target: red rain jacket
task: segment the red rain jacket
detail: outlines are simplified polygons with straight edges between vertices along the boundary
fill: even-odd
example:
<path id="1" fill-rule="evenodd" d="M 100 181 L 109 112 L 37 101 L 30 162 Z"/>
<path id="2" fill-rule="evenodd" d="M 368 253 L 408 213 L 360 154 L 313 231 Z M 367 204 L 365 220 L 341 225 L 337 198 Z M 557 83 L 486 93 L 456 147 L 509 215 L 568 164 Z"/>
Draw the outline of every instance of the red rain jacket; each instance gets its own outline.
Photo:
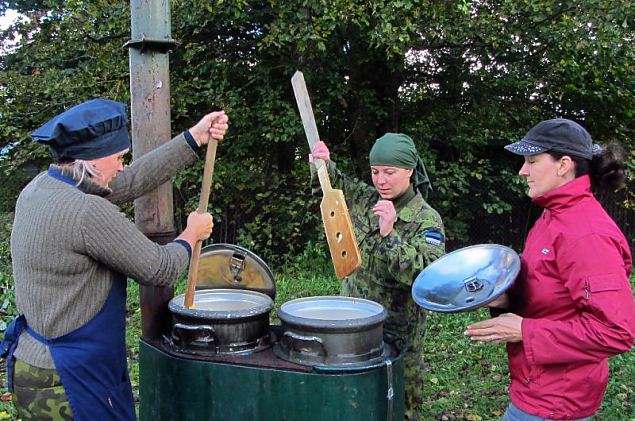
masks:
<path id="1" fill-rule="evenodd" d="M 521 258 L 522 266 L 520 276 L 510 294 L 512 306 L 511 311 L 523 317 L 522 328 L 523 342 L 506 344 L 511 377 L 510 395 L 514 405 L 526 412 L 542 418 L 562 420 L 588 417 L 594 414 L 600 406 L 608 381 L 608 358 L 629 350 L 635 341 L 635 304 L 628 278 L 633 267 L 628 243 L 620 230 L 591 193 L 589 176 L 583 176 L 533 200 L 545 210 L 528 235 Z"/>

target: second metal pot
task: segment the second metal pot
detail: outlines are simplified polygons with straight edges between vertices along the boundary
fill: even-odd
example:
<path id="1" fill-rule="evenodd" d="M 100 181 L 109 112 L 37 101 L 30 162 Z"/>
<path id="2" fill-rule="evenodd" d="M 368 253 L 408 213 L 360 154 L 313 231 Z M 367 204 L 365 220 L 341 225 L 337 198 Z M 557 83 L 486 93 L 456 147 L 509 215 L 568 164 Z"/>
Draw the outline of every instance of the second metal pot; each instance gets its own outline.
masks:
<path id="1" fill-rule="evenodd" d="M 337 296 L 319 296 L 302 298 L 286 302 L 280 307 L 278 314 L 282 322 L 283 333 L 274 346 L 274 351 L 278 357 L 303 365 L 346 365 L 365 364 L 385 358 L 386 351 L 383 340 L 383 326 L 387 313 L 383 306 L 373 301 L 357 298 Z"/>

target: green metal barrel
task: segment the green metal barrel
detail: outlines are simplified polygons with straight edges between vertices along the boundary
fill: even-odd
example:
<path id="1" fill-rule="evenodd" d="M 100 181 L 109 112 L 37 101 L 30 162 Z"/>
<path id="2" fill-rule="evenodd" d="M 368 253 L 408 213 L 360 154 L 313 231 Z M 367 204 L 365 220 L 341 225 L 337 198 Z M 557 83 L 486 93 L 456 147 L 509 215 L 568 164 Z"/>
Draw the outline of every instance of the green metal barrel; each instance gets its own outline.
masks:
<path id="1" fill-rule="evenodd" d="M 141 421 L 181 420 L 264 421 L 331 421 L 338 420 L 355 421 L 390 420 L 401 421 L 404 417 L 403 360 L 403 350 L 379 364 L 353 369 L 342 369 L 325 367 L 302 371 L 224 363 L 179 357 L 167 352 L 158 345 L 141 340 L 140 345 L 140 417 Z"/>

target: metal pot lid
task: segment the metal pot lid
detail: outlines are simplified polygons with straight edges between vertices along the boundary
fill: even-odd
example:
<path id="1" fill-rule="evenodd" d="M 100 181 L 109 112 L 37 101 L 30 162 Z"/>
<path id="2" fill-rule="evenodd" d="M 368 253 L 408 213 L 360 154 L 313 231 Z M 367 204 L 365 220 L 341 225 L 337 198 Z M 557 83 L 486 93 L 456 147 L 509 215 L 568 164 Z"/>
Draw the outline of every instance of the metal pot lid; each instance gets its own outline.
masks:
<path id="1" fill-rule="evenodd" d="M 412 288 L 412 297 L 417 304 L 427 310 L 444 313 L 462 312 L 472 310 L 486 305 L 501 295 L 512 285 L 520 270 L 520 259 L 517 253 L 509 247 L 495 244 L 482 244 L 462 248 L 445 255 L 435 261 L 424 269 L 416 278 Z"/>
<path id="2" fill-rule="evenodd" d="M 188 309 L 184 306 L 185 294 L 180 295 L 171 299 L 168 305 L 170 311 L 179 315 L 197 318 L 216 319 L 220 320 L 239 319 L 263 314 L 270 311 L 273 306 L 273 300 L 268 295 L 255 291 L 231 289 L 211 289 L 207 290 L 196 290 L 194 297 L 194 302 L 192 307 Z"/>
<path id="3" fill-rule="evenodd" d="M 242 247 L 231 244 L 219 243 L 206 246 L 201 251 L 198 270 L 197 288 L 206 289 L 218 288 L 251 290 L 263 293 L 275 300 L 276 288 L 273 273 L 264 261 L 254 253 Z"/>
<path id="4" fill-rule="evenodd" d="M 291 300 L 281 305 L 278 315 L 283 322 L 314 328 L 335 328 L 344 329 L 349 328 L 353 329 L 362 326 L 368 326 L 383 322 L 387 317 L 387 313 L 382 305 L 373 301 L 359 298 L 339 296 L 315 296 Z"/>

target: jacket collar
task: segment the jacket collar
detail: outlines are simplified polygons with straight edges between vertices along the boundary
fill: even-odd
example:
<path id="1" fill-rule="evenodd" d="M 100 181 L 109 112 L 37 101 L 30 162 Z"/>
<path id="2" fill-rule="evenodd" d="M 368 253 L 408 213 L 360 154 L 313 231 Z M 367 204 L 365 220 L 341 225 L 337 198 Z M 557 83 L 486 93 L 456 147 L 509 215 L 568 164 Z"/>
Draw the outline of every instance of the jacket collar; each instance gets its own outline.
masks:
<path id="1" fill-rule="evenodd" d="M 417 220 L 417 216 L 423 211 L 423 209 L 428 207 L 421 193 L 417 191 L 415 196 L 401 209 L 398 212 L 398 217 L 406 222 L 412 222 Z"/>
<path id="2" fill-rule="evenodd" d="M 401 209 L 397 211 L 397 218 L 409 223 L 410 222 L 418 221 L 418 215 L 423 212 L 427 208 L 429 208 L 420 191 L 416 191 L 415 196 Z M 367 213 L 371 226 L 378 226 L 378 222 L 379 218 L 374 214 L 372 206 Z M 377 200 L 381 199 L 378 193 L 376 193 Z M 376 203 L 376 200 L 371 202 Z"/>
<path id="3" fill-rule="evenodd" d="M 88 176 L 83 178 L 80 183 L 77 183 L 79 180 L 73 177 L 73 172 L 69 168 L 51 164 L 49 168 L 58 172 L 69 179 L 74 181 L 74 186 L 76 187 L 84 193 L 91 194 L 103 197 L 108 195 L 113 192 L 110 188 L 102 186 L 95 182 Z"/>
<path id="4" fill-rule="evenodd" d="M 575 205 L 582 201 L 593 197 L 591 190 L 590 179 L 588 175 L 583 175 L 562 186 L 540 196 L 532 200 L 537 205 L 556 212 L 566 209 Z"/>

